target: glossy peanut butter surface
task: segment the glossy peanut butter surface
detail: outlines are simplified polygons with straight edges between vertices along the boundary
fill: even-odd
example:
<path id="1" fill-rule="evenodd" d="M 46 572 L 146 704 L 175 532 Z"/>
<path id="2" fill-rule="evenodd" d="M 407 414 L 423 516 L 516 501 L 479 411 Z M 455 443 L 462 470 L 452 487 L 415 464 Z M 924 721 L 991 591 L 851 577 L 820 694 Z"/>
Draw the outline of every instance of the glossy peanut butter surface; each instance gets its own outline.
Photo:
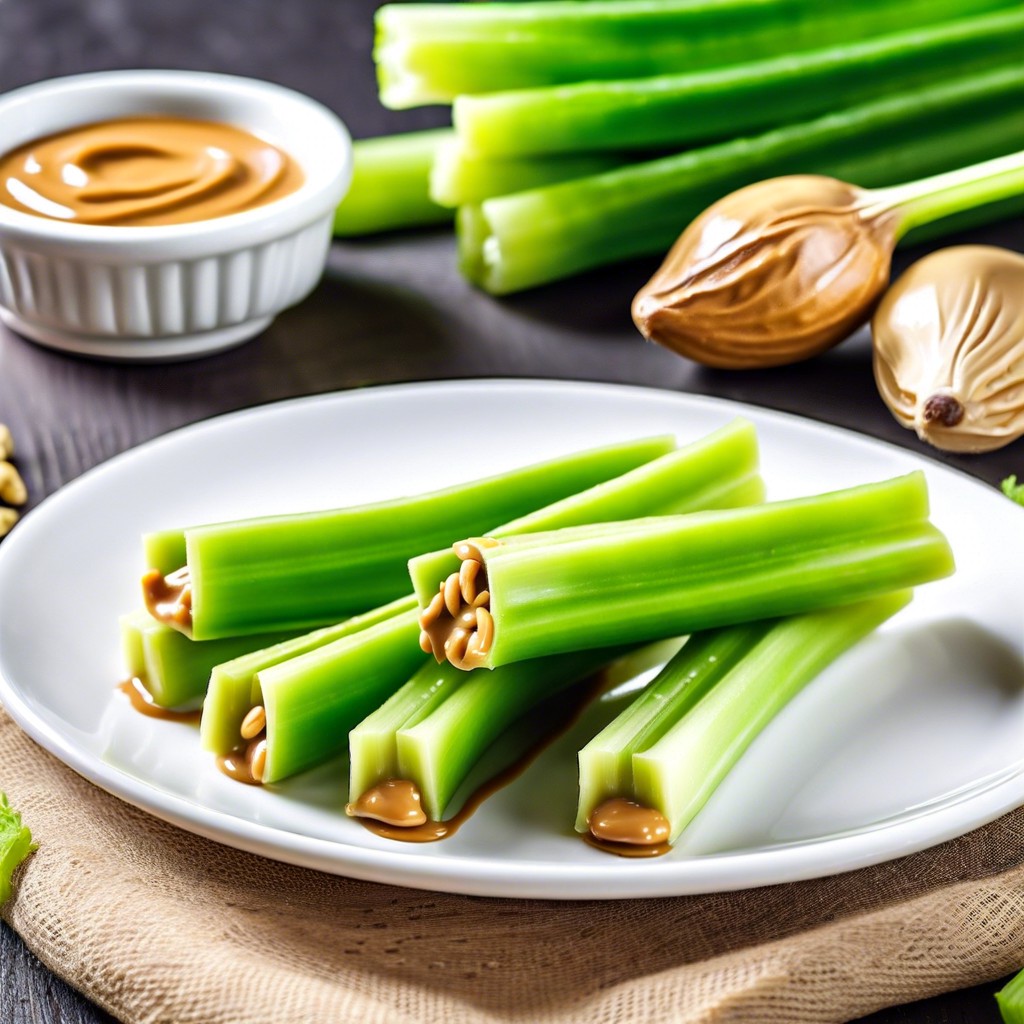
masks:
<path id="1" fill-rule="evenodd" d="M 297 162 L 272 144 L 237 126 L 169 116 L 151 115 L 85 124 L 35 140 L 0 157 L 0 204 L 30 214 L 69 223 L 116 226 L 163 226 L 207 220 L 259 207 L 298 190 L 305 178 Z"/>

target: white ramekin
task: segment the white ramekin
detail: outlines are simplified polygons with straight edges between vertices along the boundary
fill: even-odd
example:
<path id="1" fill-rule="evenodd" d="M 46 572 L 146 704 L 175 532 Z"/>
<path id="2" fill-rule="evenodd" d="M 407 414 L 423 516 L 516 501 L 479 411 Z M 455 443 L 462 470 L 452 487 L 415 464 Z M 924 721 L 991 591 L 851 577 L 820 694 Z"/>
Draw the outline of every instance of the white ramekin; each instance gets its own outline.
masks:
<path id="1" fill-rule="evenodd" d="M 116 71 L 68 77 L 25 87 L 0 98 L 0 154 L 34 139 L 80 124 L 143 113 L 176 115 L 230 123 L 253 132 L 281 147 L 301 165 L 306 181 L 297 191 L 263 207 L 210 220 L 158 227 L 110 227 L 59 222 L 0 206 L 0 320 L 38 343 L 81 354 L 116 359 L 176 359 L 217 351 L 242 342 L 262 330 L 277 313 L 308 295 L 322 274 L 330 240 L 333 212 L 348 187 L 352 171 L 352 141 L 340 120 L 323 106 L 296 92 L 269 83 L 223 75 L 178 71 Z"/>

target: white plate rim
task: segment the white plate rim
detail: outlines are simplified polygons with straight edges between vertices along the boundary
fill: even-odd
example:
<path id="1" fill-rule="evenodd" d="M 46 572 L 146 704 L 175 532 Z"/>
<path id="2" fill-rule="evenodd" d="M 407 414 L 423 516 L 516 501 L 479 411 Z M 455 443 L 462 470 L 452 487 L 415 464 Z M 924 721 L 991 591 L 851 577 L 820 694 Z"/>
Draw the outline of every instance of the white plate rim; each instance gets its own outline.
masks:
<path id="1" fill-rule="evenodd" d="M 33 740 L 84 778 L 122 800 L 176 826 L 232 847 L 298 866 L 374 882 L 478 896 L 571 900 L 652 897 L 726 891 L 818 878 L 888 861 L 963 835 L 1024 804 L 1024 771 L 1015 771 L 954 802 L 924 814 L 848 835 L 831 836 L 778 848 L 748 852 L 718 854 L 677 861 L 614 862 L 614 866 L 574 864 L 544 866 L 510 874 L 506 866 L 474 857 L 420 858 L 405 848 L 392 851 L 354 847 L 245 820 L 163 791 L 81 749 L 41 717 L 22 697 L 15 683 L 0 672 L 0 704 Z M 739 416 L 755 414 L 759 419 L 841 435 L 846 442 L 871 448 L 881 447 L 918 461 L 934 472 L 952 474 L 982 489 L 987 486 L 971 475 L 894 444 L 807 417 L 720 398 L 633 385 L 519 378 L 483 378 L 382 385 L 271 402 L 207 418 L 175 429 L 125 451 L 83 473 L 41 502 L 0 547 L 0 590 L 9 554 L 32 540 L 80 484 L 149 455 L 187 432 L 215 428 L 223 421 L 270 414 L 302 403 L 330 403 L 412 389 L 456 393 L 464 389 L 511 389 L 651 394 L 711 411 Z"/>

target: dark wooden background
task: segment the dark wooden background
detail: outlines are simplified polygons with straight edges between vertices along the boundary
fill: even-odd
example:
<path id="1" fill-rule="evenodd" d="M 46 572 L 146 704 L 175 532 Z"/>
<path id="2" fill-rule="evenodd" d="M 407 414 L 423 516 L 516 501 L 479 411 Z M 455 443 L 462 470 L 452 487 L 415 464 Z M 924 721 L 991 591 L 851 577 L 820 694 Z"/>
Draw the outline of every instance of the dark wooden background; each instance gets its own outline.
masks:
<path id="1" fill-rule="evenodd" d="M 90 362 L 44 351 L 0 328 L 0 420 L 13 428 L 32 505 L 97 462 L 174 427 L 222 412 L 286 397 L 389 382 L 455 377 L 512 376 L 615 381 L 727 397 L 826 420 L 936 456 L 895 424 L 874 390 L 867 339 L 862 335 L 811 363 L 770 372 L 727 373 L 705 370 L 640 341 L 628 318 L 629 298 L 654 268 L 654 261 L 633 263 L 499 302 L 468 288 L 454 269 L 454 245 L 447 232 L 335 245 L 326 279 L 310 299 L 280 317 L 264 335 L 238 350 L 205 360 L 169 366 L 122 366 Z M 150 67 L 205 69 L 271 79 L 304 91 L 338 111 L 357 137 L 439 124 L 444 111 L 385 112 L 377 104 L 370 57 L 374 0 L 4 0 L 0 5 L 0 90 L 54 76 L 109 68 Z M 48 972 L 6 926 L 0 925 L 0 1024 L 94 1024 L 112 1019 Z M 991 984 L 873 1015 L 870 1024 L 983 1024 L 998 1021 Z M 988 457 L 937 457 L 993 484 L 1013 471 L 1024 476 L 1024 445 L 1018 443 Z M 1024 249 L 1024 222 L 1015 220 L 962 238 Z M 897 269 L 919 254 L 921 250 L 901 255 Z"/>

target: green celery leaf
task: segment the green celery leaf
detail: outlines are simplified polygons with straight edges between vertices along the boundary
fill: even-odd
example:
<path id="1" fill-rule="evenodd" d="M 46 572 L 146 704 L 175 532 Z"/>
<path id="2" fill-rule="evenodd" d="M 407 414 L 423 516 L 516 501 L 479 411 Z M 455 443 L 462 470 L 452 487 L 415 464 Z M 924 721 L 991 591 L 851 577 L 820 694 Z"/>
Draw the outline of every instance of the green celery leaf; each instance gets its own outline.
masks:
<path id="1" fill-rule="evenodd" d="M 1018 484 L 1016 475 L 1012 475 L 1001 482 L 1001 487 L 1004 494 L 1012 500 L 1024 507 L 1024 483 Z"/>
<path id="2" fill-rule="evenodd" d="M 5 794 L 0 791 L 0 905 L 7 901 L 11 893 L 11 878 L 16 868 L 37 846 L 33 843 L 30 830 L 22 825 L 21 816 L 11 806 Z"/>

